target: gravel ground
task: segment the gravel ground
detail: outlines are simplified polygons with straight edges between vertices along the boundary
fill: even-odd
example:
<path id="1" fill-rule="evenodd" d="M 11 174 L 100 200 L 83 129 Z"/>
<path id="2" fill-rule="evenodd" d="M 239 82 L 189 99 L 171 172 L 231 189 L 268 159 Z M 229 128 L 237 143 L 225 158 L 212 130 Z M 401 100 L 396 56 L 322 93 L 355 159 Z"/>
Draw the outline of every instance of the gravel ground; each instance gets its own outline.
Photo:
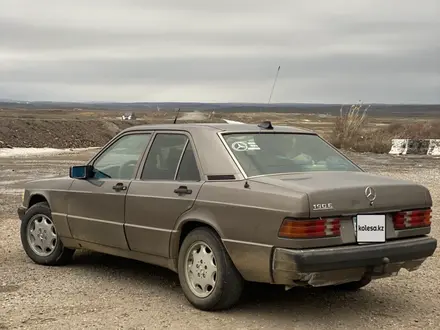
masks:
<path id="1" fill-rule="evenodd" d="M 439 251 L 416 272 L 410 273 L 404 271 L 396 278 L 379 280 L 357 293 L 337 293 L 323 289 L 293 289 L 287 292 L 267 285 L 252 285 L 239 306 L 234 310 L 218 313 L 209 313 L 196 310 L 188 304 L 179 287 L 177 275 L 167 270 L 138 262 L 100 254 L 80 251 L 76 253 L 72 264 L 62 267 L 44 267 L 32 263 L 22 250 L 19 238 L 19 224 L 15 209 L 20 202 L 23 183 L 29 179 L 66 174 L 68 166 L 89 158 L 90 152 L 77 155 L 66 155 L 20 159 L 0 159 L 0 288 L 0 329 L 211 329 L 431 329 L 437 329 L 440 322 L 440 278 L 437 273 L 440 265 Z M 427 186 L 431 191 L 434 202 L 434 222 L 432 233 L 433 237 L 439 237 L 439 227 L 435 221 L 440 218 L 440 210 L 437 206 L 440 200 L 440 159 L 428 159 L 420 157 L 393 158 L 389 156 L 351 155 L 367 170 L 393 177 L 413 180 Z"/>

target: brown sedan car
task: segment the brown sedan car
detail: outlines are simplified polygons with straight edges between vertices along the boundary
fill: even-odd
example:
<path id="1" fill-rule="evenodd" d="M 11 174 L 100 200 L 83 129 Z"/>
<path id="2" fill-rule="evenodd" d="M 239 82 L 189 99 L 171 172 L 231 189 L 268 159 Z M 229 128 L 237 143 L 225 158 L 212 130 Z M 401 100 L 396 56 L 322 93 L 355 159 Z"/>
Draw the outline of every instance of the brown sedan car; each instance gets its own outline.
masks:
<path id="1" fill-rule="evenodd" d="M 417 269 L 436 249 L 437 241 L 430 237 L 432 199 L 428 190 L 421 185 L 366 173 L 319 136 L 311 131 L 290 127 L 273 127 L 269 121 L 259 125 L 243 124 L 180 124 L 135 126 L 121 132 L 99 151 L 86 165 L 70 167 L 70 176 L 29 182 L 26 186 L 22 204 L 18 210 L 21 221 L 21 240 L 27 255 L 37 264 L 56 265 L 67 263 L 76 249 L 87 249 L 138 260 L 166 267 L 178 273 L 183 292 L 193 305 L 202 310 L 216 310 L 232 307 L 239 301 L 245 281 L 269 283 L 288 287 L 303 286 L 327 286 L 347 290 L 357 290 L 374 279 L 395 275 L 403 268 L 411 271 Z"/>

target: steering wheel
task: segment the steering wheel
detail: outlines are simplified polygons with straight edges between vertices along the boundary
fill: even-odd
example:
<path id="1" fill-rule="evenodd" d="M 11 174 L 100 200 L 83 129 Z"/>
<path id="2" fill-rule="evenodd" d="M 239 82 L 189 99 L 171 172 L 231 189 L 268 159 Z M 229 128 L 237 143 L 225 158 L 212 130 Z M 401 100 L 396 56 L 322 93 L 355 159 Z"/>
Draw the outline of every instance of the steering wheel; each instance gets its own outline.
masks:
<path id="1" fill-rule="evenodd" d="M 123 179 L 131 179 L 131 178 L 133 174 L 133 170 L 137 163 L 137 160 L 129 160 L 129 161 L 125 163 L 120 167 L 119 172 L 119 177 Z M 133 169 L 129 168 L 132 167 L 133 167 Z"/>

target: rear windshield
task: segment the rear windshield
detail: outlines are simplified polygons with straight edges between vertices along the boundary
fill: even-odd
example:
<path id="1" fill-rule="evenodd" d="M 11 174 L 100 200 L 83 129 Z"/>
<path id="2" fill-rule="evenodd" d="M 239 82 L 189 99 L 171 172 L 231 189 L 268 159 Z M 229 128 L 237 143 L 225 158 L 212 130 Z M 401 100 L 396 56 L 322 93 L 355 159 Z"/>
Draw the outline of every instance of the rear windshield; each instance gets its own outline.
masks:
<path id="1" fill-rule="evenodd" d="M 297 172 L 324 171 L 362 171 L 352 163 L 334 148 L 317 135 L 290 133 L 228 133 L 223 136 L 229 148 L 245 172 L 247 176 L 251 176 Z"/>

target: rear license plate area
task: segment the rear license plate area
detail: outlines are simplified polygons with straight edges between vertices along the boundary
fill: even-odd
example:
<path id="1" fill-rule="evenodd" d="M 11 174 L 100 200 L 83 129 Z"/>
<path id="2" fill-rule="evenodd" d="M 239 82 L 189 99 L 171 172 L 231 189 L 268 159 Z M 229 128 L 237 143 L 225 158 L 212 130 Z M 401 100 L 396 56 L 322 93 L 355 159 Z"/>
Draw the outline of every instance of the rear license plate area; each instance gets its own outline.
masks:
<path id="1" fill-rule="evenodd" d="M 364 244 L 373 243 L 382 243 L 386 241 L 386 216 L 383 214 L 361 214 L 353 217 L 354 231 L 357 243 L 366 243 Z"/>

